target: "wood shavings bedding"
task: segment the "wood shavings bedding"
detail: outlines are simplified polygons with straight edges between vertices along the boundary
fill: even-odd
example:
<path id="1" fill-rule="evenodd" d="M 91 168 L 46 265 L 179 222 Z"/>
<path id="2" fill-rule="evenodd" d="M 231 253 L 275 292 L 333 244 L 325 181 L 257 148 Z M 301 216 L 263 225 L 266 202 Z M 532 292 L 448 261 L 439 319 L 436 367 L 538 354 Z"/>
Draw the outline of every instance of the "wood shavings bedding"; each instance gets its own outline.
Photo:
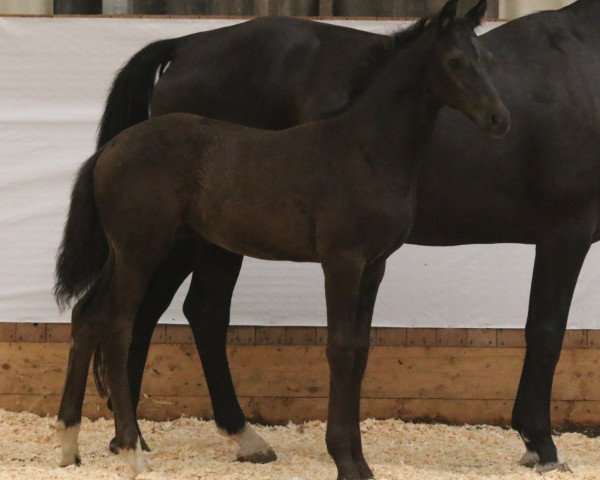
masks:
<path id="1" fill-rule="evenodd" d="M 227 480 L 296 480 L 335 479 L 335 467 L 324 446 L 325 423 L 317 422 L 281 427 L 256 427 L 258 432 L 274 447 L 279 459 L 265 466 L 234 462 L 237 445 L 219 436 L 213 423 L 190 418 L 183 418 L 170 422 L 141 421 L 141 427 L 153 451 L 146 455 L 154 471 L 140 476 L 139 480 L 193 480 L 204 479 Z M 368 420 L 361 423 L 365 454 L 378 480 L 507 479 L 511 480 L 540 479 L 540 475 L 516 464 L 523 452 L 523 445 L 515 432 L 488 426 L 468 426 L 462 427 L 405 423 L 397 420 Z M 29 480 L 35 479 L 54 480 L 113 480 L 130 478 L 130 470 L 123 460 L 111 454 L 106 447 L 114 432 L 112 420 L 83 421 L 80 436 L 81 467 L 58 468 L 60 453 L 54 428 L 55 418 L 44 418 L 28 413 L 13 413 L 0 410 L 0 479 Z M 555 438 L 560 452 L 574 470 L 573 474 L 556 472 L 543 475 L 544 479 L 592 480 L 600 479 L 600 438 L 589 438 L 577 433 L 567 433 Z"/>

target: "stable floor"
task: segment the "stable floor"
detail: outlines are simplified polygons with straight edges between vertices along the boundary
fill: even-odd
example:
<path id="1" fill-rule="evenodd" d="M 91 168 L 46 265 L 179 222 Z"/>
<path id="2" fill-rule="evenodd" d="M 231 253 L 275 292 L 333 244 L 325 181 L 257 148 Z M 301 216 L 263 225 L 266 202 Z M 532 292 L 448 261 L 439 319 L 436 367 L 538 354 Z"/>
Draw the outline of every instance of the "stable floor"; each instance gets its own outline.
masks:
<path id="1" fill-rule="evenodd" d="M 280 460 L 265 466 L 235 463 L 236 445 L 217 434 L 214 423 L 187 418 L 170 422 L 142 422 L 141 427 L 153 451 L 146 455 L 154 471 L 137 478 L 154 480 L 167 479 L 266 480 L 335 479 L 335 469 L 324 447 L 325 423 L 317 422 L 281 427 L 257 427 L 258 431 L 276 450 Z M 362 423 L 363 439 L 366 455 L 378 479 L 426 480 L 457 479 L 540 479 L 540 475 L 516 464 L 522 453 L 522 444 L 514 432 L 497 427 L 460 427 L 404 423 L 396 420 L 379 421 L 367 420 Z M 110 453 L 107 447 L 114 430 L 112 420 L 84 421 L 80 435 L 81 467 L 58 468 L 60 455 L 53 426 L 55 418 L 0 410 L 0 479 L 70 479 L 85 480 L 130 478 L 130 473 L 124 462 Z M 553 473 L 544 475 L 543 479 L 600 480 L 600 438 L 590 438 L 578 433 L 565 433 L 555 438 L 560 451 L 575 473 Z"/>

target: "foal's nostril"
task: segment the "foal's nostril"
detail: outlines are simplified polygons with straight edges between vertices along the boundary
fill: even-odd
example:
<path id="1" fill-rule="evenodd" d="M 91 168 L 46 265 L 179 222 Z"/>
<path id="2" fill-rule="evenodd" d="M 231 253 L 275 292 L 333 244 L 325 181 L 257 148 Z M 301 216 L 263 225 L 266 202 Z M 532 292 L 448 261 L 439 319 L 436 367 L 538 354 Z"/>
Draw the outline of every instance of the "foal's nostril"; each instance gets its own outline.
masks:
<path id="1" fill-rule="evenodd" d="M 499 122 L 499 118 L 497 114 L 492 114 L 490 117 L 490 124 L 495 127 L 496 126 L 498 126 Z"/>

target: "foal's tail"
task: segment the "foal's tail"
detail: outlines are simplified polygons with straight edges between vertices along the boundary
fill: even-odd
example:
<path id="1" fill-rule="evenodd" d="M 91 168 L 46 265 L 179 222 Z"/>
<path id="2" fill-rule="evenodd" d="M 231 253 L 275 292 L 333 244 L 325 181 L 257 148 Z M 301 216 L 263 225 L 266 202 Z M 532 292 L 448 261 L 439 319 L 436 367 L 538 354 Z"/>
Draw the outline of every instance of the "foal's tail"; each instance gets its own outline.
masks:
<path id="1" fill-rule="evenodd" d="M 109 248 L 106 236 L 100 224 L 94 198 L 93 177 L 93 172 L 102 150 L 101 148 L 81 166 L 73 188 L 70 207 L 61 245 L 57 257 L 54 293 L 57 302 L 62 311 L 69 306 L 72 300 L 81 296 L 94 286 L 105 268 L 111 269 L 109 253 Z M 97 389 L 101 396 L 106 396 L 108 392 L 107 371 L 101 345 L 97 343 L 94 354 L 94 377 Z"/>
<path id="2" fill-rule="evenodd" d="M 70 207 L 61 245 L 57 257 L 54 293 L 57 303 L 61 309 L 68 307 L 73 299 L 79 297 L 89 289 L 98 277 L 107 261 L 109 252 L 107 240 L 98 218 L 94 197 L 93 180 L 93 171 L 101 151 L 98 151 L 83 164 L 78 173 L 72 193 Z"/>
<path id="3" fill-rule="evenodd" d="M 154 86 L 157 71 L 161 72 L 170 60 L 178 40 L 174 38 L 155 42 L 148 45 L 134 55 L 122 68 L 116 75 L 106 102 L 105 109 L 99 127 L 97 146 L 99 148 L 122 131 L 149 118 L 149 106 Z"/>

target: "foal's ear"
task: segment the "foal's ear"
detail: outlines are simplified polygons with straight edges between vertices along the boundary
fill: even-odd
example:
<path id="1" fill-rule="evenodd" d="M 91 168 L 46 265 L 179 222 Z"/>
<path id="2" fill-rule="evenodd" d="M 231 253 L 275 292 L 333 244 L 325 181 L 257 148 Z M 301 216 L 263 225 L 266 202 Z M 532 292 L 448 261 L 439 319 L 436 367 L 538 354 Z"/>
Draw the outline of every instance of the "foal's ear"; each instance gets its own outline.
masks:
<path id="1" fill-rule="evenodd" d="M 466 13 L 465 18 L 468 24 L 473 28 L 475 28 L 480 25 L 483 17 L 484 17 L 487 7 L 487 0 L 479 0 L 479 2 L 471 9 Z"/>
<path id="2" fill-rule="evenodd" d="M 449 0 L 445 5 L 439 14 L 437 19 L 440 30 L 445 31 L 450 24 L 455 17 L 456 17 L 458 0 Z"/>

